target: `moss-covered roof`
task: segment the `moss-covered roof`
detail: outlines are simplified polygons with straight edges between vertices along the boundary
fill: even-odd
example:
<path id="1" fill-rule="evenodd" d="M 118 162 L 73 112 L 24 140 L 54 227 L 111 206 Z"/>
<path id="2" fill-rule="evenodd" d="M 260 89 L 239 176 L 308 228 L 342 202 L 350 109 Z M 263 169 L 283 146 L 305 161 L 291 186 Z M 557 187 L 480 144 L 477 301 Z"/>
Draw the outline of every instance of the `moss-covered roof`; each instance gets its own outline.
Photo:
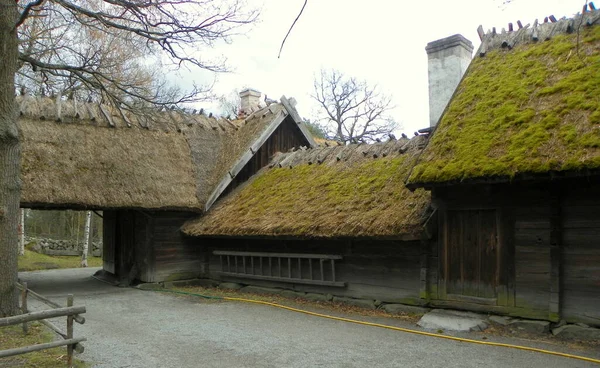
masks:
<path id="1" fill-rule="evenodd" d="M 425 138 L 421 136 L 410 141 L 404 140 L 368 145 L 357 145 L 326 147 L 292 152 L 278 155 L 269 168 L 265 168 L 245 184 L 220 201 L 204 216 L 186 223 L 182 230 L 189 235 L 204 236 L 249 236 L 344 237 L 348 236 L 389 237 L 417 236 L 421 231 L 426 216 L 430 198 L 428 193 L 422 189 L 411 193 L 402 182 L 415 161 L 419 145 Z"/>
<path id="2" fill-rule="evenodd" d="M 539 29 L 522 29 L 507 42 L 501 41 L 506 35 L 487 35 L 482 44 L 481 55 L 475 57 L 455 93 L 426 148 L 412 171 L 408 181 L 409 186 L 416 187 L 427 184 L 435 184 L 495 178 L 502 180 L 551 172 L 583 172 L 600 169 L 600 25 L 600 13 L 596 11 L 585 17 L 540 25 Z M 542 33 L 537 42 L 531 41 L 532 35 L 538 36 L 538 31 Z M 579 35 L 575 29 L 581 21 Z M 490 47 L 504 43 L 503 47 Z"/>

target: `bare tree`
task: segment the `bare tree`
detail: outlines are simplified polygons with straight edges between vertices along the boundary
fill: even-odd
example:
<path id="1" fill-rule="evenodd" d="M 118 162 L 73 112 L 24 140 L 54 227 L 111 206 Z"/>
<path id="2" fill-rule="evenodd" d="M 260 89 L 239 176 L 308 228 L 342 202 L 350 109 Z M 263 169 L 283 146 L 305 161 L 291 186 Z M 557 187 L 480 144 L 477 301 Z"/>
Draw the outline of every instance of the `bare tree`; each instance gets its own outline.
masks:
<path id="1" fill-rule="evenodd" d="M 346 143 L 374 141 L 400 127 L 388 114 L 392 108 L 391 97 L 378 91 L 378 87 L 369 85 L 366 81 L 362 81 L 352 77 L 348 77 L 336 70 L 321 70 L 320 75 L 315 78 L 313 99 L 318 102 L 320 115 L 319 119 L 329 138 Z"/>
<path id="2" fill-rule="evenodd" d="M 132 45 L 160 54 L 177 66 L 193 66 L 218 72 L 225 68 L 221 60 L 214 63 L 199 57 L 198 46 L 211 47 L 218 42 L 229 42 L 239 28 L 254 21 L 257 15 L 255 11 L 248 11 L 241 0 L 142 0 L 138 1 L 118 0 L 32 0 L 28 1 L 0 0 L 0 228 L 0 317 L 17 313 L 17 294 L 15 286 L 17 279 L 18 239 L 17 234 L 20 194 L 20 164 L 21 148 L 19 136 L 18 113 L 15 97 L 15 79 L 21 68 L 31 68 L 35 77 L 44 80 L 44 76 L 53 76 L 96 92 L 102 101 L 126 109 L 135 109 L 141 106 L 163 106 L 193 100 L 197 93 L 193 91 L 174 98 L 160 94 L 154 88 L 151 94 L 122 79 L 118 78 L 102 69 L 101 52 L 87 52 L 72 42 L 63 42 L 59 48 L 49 46 L 42 23 L 35 26 L 36 19 L 54 15 L 57 24 L 74 25 L 79 28 L 109 36 L 117 34 Z M 52 26 L 52 38 L 62 37 L 77 41 L 78 34 L 69 27 Z M 36 40 L 30 42 L 29 37 L 36 35 Z M 135 70 L 135 65 L 125 65 Z"/>

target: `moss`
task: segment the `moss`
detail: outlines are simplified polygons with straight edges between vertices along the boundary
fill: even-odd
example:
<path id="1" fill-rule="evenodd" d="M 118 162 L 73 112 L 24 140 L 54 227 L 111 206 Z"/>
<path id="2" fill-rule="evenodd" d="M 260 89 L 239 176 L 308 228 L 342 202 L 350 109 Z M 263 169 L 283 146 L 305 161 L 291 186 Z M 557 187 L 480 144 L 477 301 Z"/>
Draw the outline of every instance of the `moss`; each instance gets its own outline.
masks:
<path id="1" fill-rule="evenodd" d="M 492 50 L 485 57 L 474 59 L 429 144 L 408 181 L 415 183 L 461 180 L 479 177 L 512 176 L 525 172 L 537 173 L 549 170 L 576 170 L 599 167 L 600 145 L 600 75 L 596 70 L 600 62 L 600 25 L 583 30 L 577 57 L 576 46 L 576 35 L 562 35 L 543 42 L 520 45 L 511 50 Z"/>
<path id="2" fill-rule="evenodd" d="M 218 208 L 191 224 L 184 226 L 184 231 L 191 235 L 213 234 L 278 235 L 331 237 L 344 236 L 399 236 L 419 233 L 428 207 L 430 197 L 428 192 L 422 189 L 412 192 L 405 188 L 404 179 L 417 158 L 414 153 L 400 154 L 396 148 L 389 156 L 375 159 L 356 151 L 348 160 L 337 161 L 332 153 L 329 157 L 331 161 L 320 164 L 297 163 L 293 168 L 285 167 L 266 170 L 252 180 Z M 340 147 L 336 150 L 342 151 L 345 147 Z"/>

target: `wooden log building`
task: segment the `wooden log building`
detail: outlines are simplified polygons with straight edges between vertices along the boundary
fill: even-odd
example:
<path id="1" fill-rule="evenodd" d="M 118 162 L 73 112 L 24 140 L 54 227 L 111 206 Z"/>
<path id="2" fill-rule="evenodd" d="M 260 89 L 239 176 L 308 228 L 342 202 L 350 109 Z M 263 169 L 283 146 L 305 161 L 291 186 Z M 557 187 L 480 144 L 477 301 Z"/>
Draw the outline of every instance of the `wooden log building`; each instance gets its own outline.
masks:
<path id="1" fill-rule="evenodd" d="M 104 211 L 104 271 L 122 280 L 152 282 L 201 277 L 395 303 L 462 309 L 555 321 L 581 322 L 600 327 L 600 72 L 600 11 L 591 11 L 573 18 L 525 27 L 509 33 L 481 33 L 482 44 L 439 121 L 429 135 L 374 144 L 317 147 L 289 99 L 248 113 L 244 119 L 229 121 L 173 111 L 134 116 L 102 106 L 27 97 L 20 97 L 23 141 L 23 207 L 44 208 L 99 209 Z"/>

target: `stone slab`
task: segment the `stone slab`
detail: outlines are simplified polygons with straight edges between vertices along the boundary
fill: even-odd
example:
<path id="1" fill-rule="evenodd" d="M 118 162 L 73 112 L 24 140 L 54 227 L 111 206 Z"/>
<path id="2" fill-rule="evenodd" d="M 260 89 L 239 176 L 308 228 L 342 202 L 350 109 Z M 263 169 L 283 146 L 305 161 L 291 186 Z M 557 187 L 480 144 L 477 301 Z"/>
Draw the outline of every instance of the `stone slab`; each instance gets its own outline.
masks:
<path id="1" fill-rule="evenodd" d="M 552 334 L 566 339 L 587 340 L 593 340 L 600 341 L 600 329 L 596 328 L 589 327 L 585 327 L 574 325 L 565 325 L 560 327 L 552 329 Z"/>
<path id="2" fill-rule="evenodd" d="M 505 316 L 504 316 L 493 315 L 488 318 L 490 321 L 500 325 L 506 326 L 512 322 L 513 320 L 513 318 Z"/>
<path id="3" fill-rule="evenodd" d="M 484 331 L 488 326 L 485 316 L 479 315 L 474 313 L 435 309 L 422 316 L 417 325 L 423 328 L 433 330 L 467 331 Z"/>
<path id="4" fill-rule="evenodd" d="M 304 296 L 305 299 L 315 301 L 331 301 L 333 297 L 331 294 L 308 293 L 307 293 Z"/>
<path id="5" fill-rule="evenodd" d="M 527 332 L 531 333 L 544 334 L 549 332 L 550 326 L 550 322 L 546 321 L 524 320 L 516 320 L 509 322 L 508 327 Z"/>
<path id="6" fill-rule="evenodd" d="M 430 311 L 431 309 L 417 306 L 413 306 L 401 304 L 385 304 L 380 307 L 385 311 L 392 314 L 401 314 L 418 315 L 422 315 Z"/>
<path id="7" fill-rule="evenodd" d="M 242 285 L 237 283 L 229 282 L 222 282 L 224 283 L 220 283 L 218 287 L 223 289 L 238 290 L 242 288 L 244 286 Z"/>
<path id="8" fill-rule="evenodd" d="M 179 287 L 191 286 L 212 287 L 217 287 L 219 284 L 219 282 L 214 280 L 208 279 L 189 279 L 187 280 L 178 280 L 170 282 L 168 284 L 172 286 Z M 167 282 L 166 284 L 165 282 L 165 286 L 167 285 Z"/>
<path id="9" fill-rule="evenodd" d="M 333 302 L 346 304 L 362 308 L 371 309 L 376 309 L 375 305 L 374 300 L 364 299 L 359 299 L 344 297 L 340 297 L 334 296 L 333 298 Z"/>
<path id="10" fill-rule="evenodd" d="M 281 294 L 282 290 L 283 289 L 273 288 L 264 287 L 252 286 L 247 286 L 242 288 L 241 287 L 240 291 L 246 293 L 260 294 L 271 295 L 276 295 Z"/>
<path id="11" fill-rule="evenodd" d="M 290 290 L 282 290 L 281 293 L 281 295 L 287 298 L 305 298 L 306 294 L 305 292 L 301 292 Z"/>
<path id="12" fill-rule="evenodd" d="M 142 283 L 135 286 L 137 289 L 144 290 L 154 290 L 163 289 L 163 287 L 161 284 L 157 283 Z"/>

